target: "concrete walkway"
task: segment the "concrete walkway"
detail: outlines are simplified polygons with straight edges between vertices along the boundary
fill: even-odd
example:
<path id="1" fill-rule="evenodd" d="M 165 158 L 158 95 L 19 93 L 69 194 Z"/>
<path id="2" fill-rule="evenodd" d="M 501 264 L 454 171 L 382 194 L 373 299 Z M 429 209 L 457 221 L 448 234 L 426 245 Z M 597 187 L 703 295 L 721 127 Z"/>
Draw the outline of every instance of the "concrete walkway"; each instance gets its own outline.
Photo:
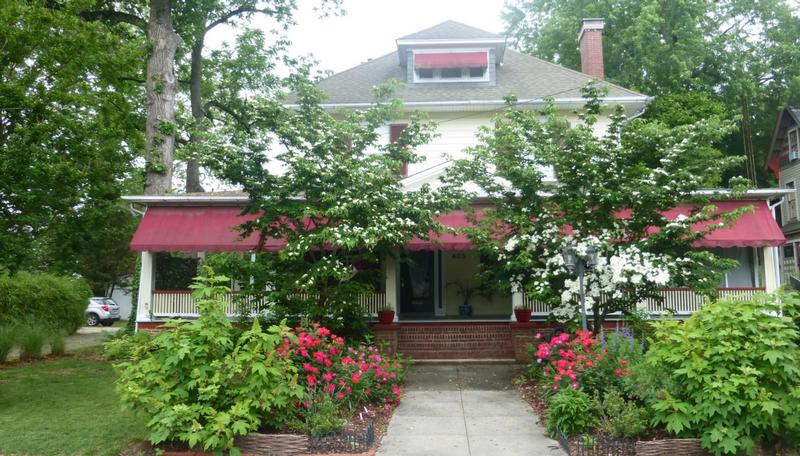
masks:
<path id="1" fill-rule="evenodd" d="M 465 364 L 424 364 L 415 366 L 409 374 L 406 391 L 391 421 L 387 432 L 378 451 L 377 455 L 435 455 L 439 456 L 486 455 L 492 456 L 519 455 L 565 455 L 556 442 L 546 437 L 533 410 L 519 395 L 512 382 L 514 377 L 520 373 L 521 366 L 510 364 Z"/>

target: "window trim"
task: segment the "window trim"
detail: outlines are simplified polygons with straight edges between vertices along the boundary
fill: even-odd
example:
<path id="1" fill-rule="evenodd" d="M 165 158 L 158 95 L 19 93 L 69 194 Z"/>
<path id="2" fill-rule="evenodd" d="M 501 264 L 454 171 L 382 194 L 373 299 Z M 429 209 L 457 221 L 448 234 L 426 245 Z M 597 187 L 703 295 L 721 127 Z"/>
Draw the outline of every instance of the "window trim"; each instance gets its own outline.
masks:
<path id="1" fill-rule="evenodd" d="M 800 159 L 800 127 L 795 126 L 788 129 L 786 135 L 787 155 L 790 163 Z M 794 137 L 794 142 L 795 148 L 793 152 L 792 148 L 792 137 Z"/>

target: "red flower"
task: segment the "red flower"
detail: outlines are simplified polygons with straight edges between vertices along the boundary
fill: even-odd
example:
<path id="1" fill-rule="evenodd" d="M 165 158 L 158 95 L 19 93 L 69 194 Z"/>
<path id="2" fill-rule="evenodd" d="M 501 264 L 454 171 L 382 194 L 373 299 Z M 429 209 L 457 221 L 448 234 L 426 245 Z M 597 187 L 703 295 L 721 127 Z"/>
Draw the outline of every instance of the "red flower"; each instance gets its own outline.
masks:
<path id="1" fill-rule="evenodd" d="M 308 374 L 306 377 L 307 382 L 310 387 L 313 387 L 316 383 L 317 378 L 316 376 L 312 374 Z"/>

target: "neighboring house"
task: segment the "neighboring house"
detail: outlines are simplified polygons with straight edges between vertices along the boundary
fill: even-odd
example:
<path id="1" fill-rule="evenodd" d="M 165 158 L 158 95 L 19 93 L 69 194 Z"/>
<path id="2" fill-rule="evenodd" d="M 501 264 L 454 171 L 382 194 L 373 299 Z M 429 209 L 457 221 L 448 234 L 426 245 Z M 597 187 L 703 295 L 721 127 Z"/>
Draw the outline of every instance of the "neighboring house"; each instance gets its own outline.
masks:
<path id="1" fill-rule="evenodd" d="M 319 87 L 327 93 L 327 109 L 365 108 L 373 102 L 370 88 L 392 79 L 406 83 L 396 94 L 409 110 L 425 110 L 439 125 L 437 138 L 417 150 L 425 160 L 404 167 L 402 184 L 411 190 L 429 182 L 434 186 L 450 164 L 449 157 L 461 157 L 465 148 L 476 144 L 477 128 L 489 124 L 492 114 L 504 107 L 504 96 L 513 92 L 519 99 L 519 108 L 540 108 L 549 96 L 564 115 L 577 121 L 574 110 L 582 107 L 581 88 L 594 78 L 603 79 L 602 35 L 603 19 L 586 19 L 578 36 L 582 57 L 581 73 L 506 48 L 504 37 L 450 21 L 396 40 L 396 51 L 319 81 Z M 414 260 L 413 265 L 385 258 L 381 261 L 386 274 L 385 285 L 360 299 L 366 311 L 374 313 L 377 306 L 388 305 L 397 310 L 398 323 L 380 334 L 409 355 L 432 358 L 485 357 L 503 358 L 512 355 L 520 331 L 530 337 L 531 326 L 514 324 L 513 305 L 531 306 L 538 321 L 546 319 L 549 310 L 520 293 L 472 298 L 473 316 L 460 316 L 458 307 L 464 301 L 454 283 L 476 286 L 479 259 L 464 235 L 440 235 L 436 242 L 411 240 L 405 253 Z M 239 241 L 232 228 L 243 222 L 239 208 L 248 201 L 246 194 L 221 194 L 148 196 L 125 197 L 129 201 L 148 206 L 131 248 L 143 253 L 137 322 L 141 328 L 156 325 L 165 317 L 191 317 L 197 311 L 187 291 L 159 290 L 155 276 L 157 252 L 186 252 L 197 257 L 211 251 L 252 251 L 256 245 L 254 237 Z M 697 246 L 740 261 L 740 267 L 726 275 L 720 294 L 750 296 L 758 290 L 774 290 L 779 284 L 777 247 L 786 242 L 774 218 L 770 201 L 780 198 L 785 191 L 768 189 L 750 191 L 740 200 L 718 202 L 722 210 L 754 205 L 755 211 L 745 215 L 731 227 L 713 232 Z M 600 82 L 609 89 L 605 104 L 623 106 L 627 115 L 633 117 L 643 112 L 649 97 L 607 82 Z M 665 289 L 666 305 L 685 315 L 698 309 L 704 299 L 687 289 Z M 395 141 L 405 124 L 402 119 L 382 128 L 383 141 Z M 457 228 L 468 224 L 464 212 L 453 212 L 440 218 L 442 223 Z M 595 127 L 598 134 L 604 133 L 610 119 L 602 118 Z M 264 246 L 267 251 L 278 251 L 282 243 L 273 239 Z M 653 313 L 662 309 L 652 302 Z"/>
<path id="2" fill-rule="evenodd" d="M 789 277 L 800 278 L 800 219 L 798 219 L 798 189 L 800 189 L 800 107 L 786 106 L 778 115 L 772 134 L 765 166 L 778 180 L 780 188 L 790 191 L 785 197 L 780 207 L 780 215 L 779 220 L 787 240 L 782 253 L 782 276 L 785 283 L 789 284 Z"/>

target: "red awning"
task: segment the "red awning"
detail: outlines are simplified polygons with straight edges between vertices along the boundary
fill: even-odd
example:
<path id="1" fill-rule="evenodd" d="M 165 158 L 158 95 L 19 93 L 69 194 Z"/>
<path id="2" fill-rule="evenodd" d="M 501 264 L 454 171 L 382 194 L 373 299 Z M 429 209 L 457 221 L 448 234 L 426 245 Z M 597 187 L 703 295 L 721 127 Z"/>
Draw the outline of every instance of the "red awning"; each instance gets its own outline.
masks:
<path id="1" fill-rule="evenodd" d="M 458 53 L 434 53 L 414 54 L 414 64 L 415 68 L 480 68 L 488 66 L 487 52 L 460 52 Z"/>
<path id="2" fill-rule="evenodd" d="M 148 208 L 131 242 L 131 249 L 135 251 L 173 252 L 254 251 L 257 245 L 258 238 L 255 234 L 241 240 L 236 227 L 247 221 L 255 219 L 255 215 L 241 216 L 241 207 L 225 206 L 173 206 L 167 207 L 155 206 Z M 708 248 L 751 247 L 780 246 L 786 242 L 765 201 L 719 201 L 714 203 L 722 213 L 746 206 L 753 206 L 754 210 L 743 215 L 730 227 L 716 230 L 703 239 L 695 243 L 696 247 Z M 465 234 L 444 233 L 440 235 L 432 235 L 430 240 L 412 239 L 408 244 L 408 250 L 466 250 L 474 248 Z M 456 211 L 437 217 L 442 224 L 455 229 L 471 226 L 466 213 L 462 211 Z M 680 214 L 688 215 L 695 207 L 690 205 L 682 205 L 665 213 L 668 219 L 673 220 Z M 283 240 L 267 239 L 264 251 L 278 251 L 286 245 Z M 711 223 L 718 223 L 718 220 L 698 224 L 694 227 L 699 230 Z"/>
<path id="3" fill-rule="evenodd" d="M 430 240 L 424 240 L 414 237 L 407 245 L 408 250 L 416 251 L 419 250 L 446 250 L 450 251 L 469 250 L 474 248 L 466 235 L 462 233 L 445 233 L 438 235 L 431 234 Z M 467 214 L 463 211 L 454 211 L 437 217 L 437 220 L 444 225 L 455 229 L 472 226 L 467 218 Z"/>
<path id="4" fill-rule="evenodd" d="M 713 201 L 718 213 L 727 212 L 744 207 L 752 206 L 753 210 L 742 215 L 729 227 L 715 230 L 702 239 L 695 242 L 694 247 L 709 248 L 755 247 L 779 246 L 785 244 L 786 240 L 780 228 L 776 222 L 766 201 Z M 676 208 L 666 211 L 664 215 L 670 220 L 674 220 L 680 214 L 689 215 L 696 206 L 688 205 L 682 205 Z M 692 226 L 696 230 L 704 230 L 709 224 L 720 223 L 721 219 L 699 223 Z"/>
<path id="5" fill-rule="evenodd" d="M 223 206 L 215 207 L 197 206 L 185 206 L 167 207 L 156 206 L 148 208 L 131 242 L 131 249 L 135 251 L 164 252 L 210 252 L 253 251 L 258 245 L 258 236 L 254 234 L 245 239 L 241 239 L 236 227 L 247 221 L 257 218 L 252 214 L 241 216 L 242 207 Z M 270 239 L 265 242 L 264 251 L 278 251 L 285 245 L 285 241 Z"/>

